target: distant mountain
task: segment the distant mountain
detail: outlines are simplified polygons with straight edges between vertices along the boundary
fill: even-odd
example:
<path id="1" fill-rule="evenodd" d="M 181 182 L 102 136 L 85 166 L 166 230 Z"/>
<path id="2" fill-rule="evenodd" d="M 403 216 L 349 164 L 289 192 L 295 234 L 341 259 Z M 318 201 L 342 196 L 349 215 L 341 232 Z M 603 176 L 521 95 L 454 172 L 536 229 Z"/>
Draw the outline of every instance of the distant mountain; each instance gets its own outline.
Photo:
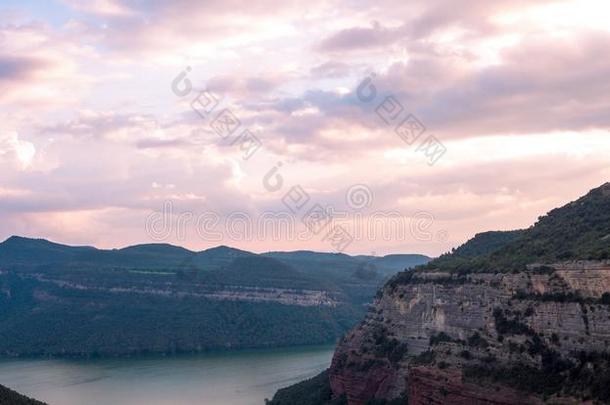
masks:
<path id="1" fill-rule="evenodd" d="M 380 257 L 363 255 L 357 256 L 351 256 L 340 253 L 323 253 L 308 251 L 295 251 L 291 252 L 273 252 L 263 253 L 263 255 L 275 258 L 297 266 L 311 266 L 315 264 L 319 266 L 337 266 L 340 268 L 347 266 L 351 268 L 355 267 L 361 267 L 364 263 L 374 270 L 383 275 L 391 275 L 397 272 L 427 263 L 432 259 L 428 256 L 415 254 L 394 254 Z"/>
<path id="2" fill-rule="evenodd" d="M 46 405 L 45 403 L 35 400 L 20 394 L 4 386 L 0 385 L 0 405 Z"/>
<path id="3" fill-rule="evenodd" d="M 428 263 L 432 259 L 429 257 L 424 255 L 414 254 L 392 254 L 381 257 L 376 257 L 368 262 L 370 262 L 379 269 L 383 274 L 391 275 L 395 273 L 397 268 L 404 270 Z"/>
<path id="4" fill-rule="evenodd" d="M 161 256 L 175 256 L 183 258 L 183 257 L 193 255 L 194 252 L 181 247 L 163 243 L 155 243 L 153 244 L 143 244 L 131 246 L 113 251 L 114 251 L 120 254 L 133 254 L 152 255 L 156 257 Z"/>
<path id="5" fill-rule="evenodd" d="M 195 253 L 185 249 L 167 244 L 156 244 L 138 245 L 120 249 L 105 250 L 92 247 L 75 247 L 56 243 L 41 239 L 36 239 L 13 236 L 0 244 L 0 265 L 46 266 L 55 265 L 78 264 L 87 265 L 93 263 L 97 266 L 117 266 L 121 267 L 138 266 L 165 267 L 169 266 L 176 267 L 181 265 L 187 259 L 195 255 Z"/>
<path id="6" fill-rule="evenodd" d="M 44 264 L 64 262 L 77 259 L 80 255 L 90 253 L 97 249 L 90 247 L 75 247 L 54 243 L 44 239 L 33 239 L 16 236 L 12 236 L 0 244 L 0 263 L 5 265 L 10 264 Z"/>
<path id="7" fill-rule="evenodd" d="M 324 343 L 333 342 L 362 317 L 376 290 L 391 275 L 408 266 L 407 261 L 390 258 L 379 268 L 373 263 L 384 258 L 365 260 L 342 254 L 307 252 L 274 252 L 261 255 L 221 245 L 198 253 L 168 244 L 147 244 L 107 250 L 88 247 L 72 247 L 38 239 L 12 237 L 0 244 L 0 355 L 75 355 L 79 356 L 116 355 L 150 352 L 172 352 Z"/>
<path id="8" fill-rule="evenodd" d="M 198 253 L 192 258 L 192 265 L 198 267 L 207 269 L 216 268 L 227 265 L 237 258 L 257 256 L 253 253 L 225 246 L 219 246 L 217 247 L 208 249 Z"/>
<path id="9" fill-rule="evenodd" d="M 279 259 L 295 261 L 296 260 L 305 260 L 309 262 L 336 262 L 351 261 L 355 259 L 348 255 L 341 253 L 334 253 L 318 252 L 303 250 L 287 252 L 269 252 L 261 254 L 264 256 L 274 257 Z"/>

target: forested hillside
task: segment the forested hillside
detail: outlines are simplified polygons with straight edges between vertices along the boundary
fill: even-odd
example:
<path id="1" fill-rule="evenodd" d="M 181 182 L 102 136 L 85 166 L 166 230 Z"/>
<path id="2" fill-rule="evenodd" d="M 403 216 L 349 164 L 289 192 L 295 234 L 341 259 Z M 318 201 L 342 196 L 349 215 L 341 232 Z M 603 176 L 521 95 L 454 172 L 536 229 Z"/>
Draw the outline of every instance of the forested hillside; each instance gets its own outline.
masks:
<path id="1" fill-rule="evenodd" d="M 12 237 L 0 244 L 0 355 L 46 355 L 97 356 L 155 352 L 166 353 L 325 343 L 333 342 L 362 317 L 376 290 L 384 281 L 389 273 L 387 269 L 380 271 L 374 265 L 375 258 L 366 260 L 345 255 L 293 252 L 260 255 L 223 246 L 197 252 L 165 244 L 139 245 L 122 249 L 102 250 L 91 247 L 72 247 L 37 239 Z M 417 256 L 418 264 L 427 262 L 427 257 Z M 394 272 L 405 269 L 398 261 Z"/>
<path id="2" fill-rule="evenodd" d="M 495 271 L 507 272 L 525 270 L 527 264 L 573 260 L 601 260 L 610 259 L 610 182 L 592 190 L 586 195 L 539 218 L 538 222 L 527 229 L 507 232 L 489 232 L 478 235 L 461 247 L 428 263 L 425 268 L 443 271 L 460 272 Z"/>

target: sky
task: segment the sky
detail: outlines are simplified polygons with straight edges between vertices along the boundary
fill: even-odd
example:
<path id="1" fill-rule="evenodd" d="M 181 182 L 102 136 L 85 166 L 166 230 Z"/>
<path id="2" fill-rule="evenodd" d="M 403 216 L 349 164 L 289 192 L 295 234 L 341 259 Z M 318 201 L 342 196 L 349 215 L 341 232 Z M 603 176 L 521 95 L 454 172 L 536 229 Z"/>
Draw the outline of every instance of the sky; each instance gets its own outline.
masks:
<path id="1" fill-rule="evenodd" d="M 340 0 L 280 1 L 94 0 L 4 1 L 0 2 L 0 239 L 15 235 L 46 238 L 63 243 L 111 248 L 141 243 L 171 243 L 198 250 L 222 244 L 255 251 L 304 249 L 359 254 L 420 253 L 438 256 L 481 232 L 529 227 L 541 216 L 610 180 L 610 4 L 603 0 L 554 1 L 486 0 Z"/>

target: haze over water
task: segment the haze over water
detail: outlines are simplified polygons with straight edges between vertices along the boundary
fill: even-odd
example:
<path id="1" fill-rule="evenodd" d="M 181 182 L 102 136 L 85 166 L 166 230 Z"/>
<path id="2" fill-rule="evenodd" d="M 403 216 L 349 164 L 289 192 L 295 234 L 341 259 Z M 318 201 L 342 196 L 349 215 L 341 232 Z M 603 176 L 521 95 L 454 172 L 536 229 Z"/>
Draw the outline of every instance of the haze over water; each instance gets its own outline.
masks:
<path id="1" fill-rule="evenodd" d="M 27 395 L 54 405 L 99 405 L 150 404 L 154 405 L 183 404 L 262 405 L 265 398 L 271 398 L 277 389 L 314 376 L 329 366 L 333 351 L 333 346 L 305 347 L 276 350 L 262 350 L 165 357 L 153 356 L 123 359 L 79 360 L 0 360 L 0 383 Z"/>

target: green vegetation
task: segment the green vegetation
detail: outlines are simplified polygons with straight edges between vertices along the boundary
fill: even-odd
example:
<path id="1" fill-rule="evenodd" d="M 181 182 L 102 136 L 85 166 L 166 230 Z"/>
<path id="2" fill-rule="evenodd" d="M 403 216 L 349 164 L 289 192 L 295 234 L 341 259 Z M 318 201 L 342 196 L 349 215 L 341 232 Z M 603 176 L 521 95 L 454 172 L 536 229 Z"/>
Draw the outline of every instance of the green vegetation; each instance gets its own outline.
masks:
<path id="1" fill-rule="evenodd" d="M 155 352 L 164 353 L 191 352 L 224 349 L 283 346 L 301 344 L 319 344 L 333 342 L 358 319 L 359 314 L 347 305 L 335 307 L 302 307 L 268 303 L 257 303 L 238 301 L 221 301 L 198 298 L 156 296 L 72 290 L 28 280 L 16 280 L 10 283 L 11 299 L 0 297 L 0 354 L 10 356 L 25 355 L 110 356 Z"/>
<path id="2" fill-rule="evenodd" d="M 223 246 L 196 252 L 165 244 L 138 245 L 123 249 L 99 250 L 92 247 L 71 247 L 39 239 L 12 237 L 0 244 L 0 356 L 60 355 L 65 356 L 100 356 L 145 353 L 168 353 L 311 344 L 333 343 L 365 315 L 366 307 L 385 278 L 369 259 L 345 255 L 308 252 L 289 252 L 260 255 Z M 290 294 L 296 294 L 303 302 L 291 301 Z"/>
<path id="3" fill-rule="evenodd" d="M 522 291 L 517 291 L 513 296 L 514 299 L 547 302 L 570 303 L 575 303 L 593 305 L 610 305 L 610 293 L 604 293 L 600 298 L 588 297 L 583 297 L 578 291 L 574 292 L 570 291 L 566 292 L 540 293 L 526 293 Z"/>
<path id="4" fill-rule="evenodd" d="M 337 398 L 332 398 L 332 392 L 330 387 L 329 372 L 327 370 L 312 378 L 293 385 L 289 387 L 278 390 L 272 400 L 266 400 L 264 405 L 348 405 L 345 396 Z M 408 404 L 408 399 L 406 393 L 400 397 L 392 400 L 378 399 L 370 399 L 364 405 L 403 405 Z"/>
<path id="5" fill-rule="evenodd" d="M 465 274 L 449 274 L 445 277 L 437 277 L 431 278 L 419 277 L 423 269 L 420 267 L 415 270 L 400 272 L 390 279 L 386 285 L 388 287 L 393 291 L 400 285 L 411 284 L 431 284 L 447 286 L 453 286 L 462 285 L 468 282 L 468 280 Z"/>
<path id="6" fill-rule="evenodd" d="M 440 333 L 432 335 L 429 340 L 429 342 L 430 346 L 434 346 L 444 342 L 464 344 L 465 342 L 462 340 L 453 338 L 444 332 L 440 332 Z"/>
<path id="7" fill-rule="evenodd" d="M 524 230 L 516 230 L 512 231 L 491 231 L 480 233 L 466 243 L 452 250 L 451 254 L 464 258 L 472 258 L 489 254 L 494 252 L 500 249 L 523 236 L 525 232 Z"/>
<path id="8" fill-rule="evenodd" d="M 509 244 L 514 242 L 525 235 L 526 230 L 516 230 L 514 231 L 491 231 L 478 234 L 464 244 L 460 246 L 432 261 L 426 266 L 422 266 L 422 269 L 431 269 L 450 272 L 459 275 L 470 273 L 474 270 L 484 269 L 489 264 L 488 261 L 489 256 L 500 250 Z"/>
<path id="9" fill-rule="evenodd" d="M 508 332 L 528 335 L 527 343 L 529 356 L 539 356 L 541 364 L 540 368 L 518 364 L 512 367 L 496 368 L 490 366 L 470 365 L 465 370 L 465 376 L 470 377 L 489 379 L 502 382 L 524 391 L 547 395 L 558 393 L 569 389 L 568 385 L 574 386 L 580 378 L 578 367 L 569 360 L 565 359 L 556 351 L 548 347 L 538 335 L 529 328 L 517 332 L 510 328 Z M 488 364 L 492 364 L 496 361 L 489 361 Z M 514 326 L 511 328 L 520 328 L 520 326 Z M 568 393 L 573 394 L 574 390 Z"/>
<path id="10" fill-rule="evenodd" d="M 423 352 L 418 355 L 413 357 L 411 361 L 413 365 L 428 365 L 434 363 L 436 356 L 435 352 L 429 349 Z"/>
<path id="11" fill-rule="evenodd" d="M 356 256 L 352 257 L 342 253 L 323 253 L 308 251 L 297 251 L 293 252 L 273 252 L 263 253 L 262 256 L 275 258 L 284 262 L 295 268 L 308 271 L 322 269 L 339 273 L 343 272 L 347 269 L 351 269 L 356 268 L 367 271 L 372 271 L 378 275 L 385 277 L 393 275 L 399 271 L 412 268 L 416 266 L 428 263 L 430 260 L 429 256 L 414 254 L 394 254 L 381 257 L 373 256 Z"/>
<path id="12" fill-rule="evenodd" d="M 496 330 L 501 335 L 520 335 L 528 337 L 524 345 L 509 341 L 508 346 L 511 353 L 526 353 L 540 361 L 540 367 L 518 363 L 512 366 L 494 367 L 495 361 L 482 361 L 488 364 L 470 364 L 464 367 L 465 379 L 480 383 L 486 381 L 507 384 L 519 390 L 540 395 L 546 398 L 555 395 L 574 396 L 584 401 L 592 399 L 606 403 L 610 400 L 610 357 L 610 353 L 589 353 L 585 352 L 571 353 L 568 357 L 564 357 L 557 351 L 546 344 L 542 336 L 520 321 L 521 314 L 517 311 L 503 310 L 496 307 L 493 312 Z M 550 344 L 557 348 L 561 346 L 561 342 L 557 333 L 552 333 L 549 338 Z M 470 354 L 461 356 L 467 359 L 470 358 Z"/>
<path id="13" fill-rule="evenodd" d="M 407 343 L 401 342 L 394 338 L 389 338 L 387 329 L 383 326 L 378 328 L 373 332 L 374 348 L 374 355 L 379 358 L 387 358 L 391 364 L 395 365 L 401 361 L 408 352 L 408 347 Z"/>
<path id="14" fill-rule="evenodd" d="M 507 334 L 510 335 L 517 335 L 521 334 L 526 335 L 532 335 L 533 333 L 530 327 L 523 323 L 519 321 L 518 316 L 511 318 L 506 317 L 507 311 L 504 311 L 500 308 L 495 308 L 493 312 L 495 323 L 495 327 L 498 334 L 503 335 Z"/>
<path id="15" fill-rule="evenodd" d="M 608 353 L 580 353 L 575 363 L 563 359 L 555 352 L 547 350 L 543 357 L 541 368 L 520 364 L 510 367 L 495 368 L 489 366 L 471 365 L 465 366 L 464 373 L 466 379 L 478 383 L 486 381 L 504 383 L 522 391 L 539 394 L 548 397 L 555 395 L 575 396 L 583 401 L 594 400 L 607 404 L 610 400 L 610 361 Z"/>
<path id="16" fill-rule="evenodd" d="M 346 397 L 333 399 L 330 385 L 328 369 L 320 374 L 312 378 L 277 391 L 272 400 L 265 400 L 266 405 L 347 405 Z"/>
<path id="17" fill-rule="evenodd" d="M 472 347 L 487 348 L 489 345 L 487 341 L 481 336 L 479 332 L 475 332 L 468 338 L 467 342 L 468 346 Z"/>
<path id="18" fill-rule="evenodd" d="M 610 259 L 610 182 L 603 186 L 593 190 L 585 196 L 561 208 L 554 209 L 545 216 L 541 217 L 536 225 L 526 231 L 523 237 L 508 245 L 499 252 L 499 257 L 517 257 L 523 262 L 532 263 L 537 261 L 546 263 L 565 260 L 590 259 L 595 260 Z"/>
<path id="19" fill-rule="evenodd" d="M 550 263 L 574 260 L 597 260 L 610 259 L 610 182 L 591 191 L 585 196 L 560 208 L 554 209 L 544 216 L 540 217 L 537 223 L 528 229 L 508 232 L 490 232 L 479 234 L 465 244 L 419 268 L 420 271 L 430 270 L 451 272 L 457 274 L 466 274 L 474 272 L 517 272 L 525 269 L 527 264 L 540 263 Z M 402 273 L 395 277 L 396 282 L 407 282 Z M 538 271 L 547 271 L 551 269 L 543 267 Z"/>
<path id="20" fill-rule="evenodd" d="M 429 345 L 432 346 L 445 342 L 452 342 L 453 340 L 449 335 L 444 332 L 440 332 L 440 333 L 432 335 L 429 340 Z"/>
<path id="21" fill-rule="evenodd" d="M 460 357 L 461 357 L 467 360 L 470 360 L 472 357 L 471 353 L 467 350 L 463 350 L 459 352 Z"/>
<path id="22" fill-rule="evenodd" d="M 396 269 L 409 269 L 429 262 L 430 258 L 424 255 L 410 254 L 393 254 L 380 257 L 375 257 L 371 262 L 378 270 L 381 273 L 386 276 L 396 274 Z"/>

